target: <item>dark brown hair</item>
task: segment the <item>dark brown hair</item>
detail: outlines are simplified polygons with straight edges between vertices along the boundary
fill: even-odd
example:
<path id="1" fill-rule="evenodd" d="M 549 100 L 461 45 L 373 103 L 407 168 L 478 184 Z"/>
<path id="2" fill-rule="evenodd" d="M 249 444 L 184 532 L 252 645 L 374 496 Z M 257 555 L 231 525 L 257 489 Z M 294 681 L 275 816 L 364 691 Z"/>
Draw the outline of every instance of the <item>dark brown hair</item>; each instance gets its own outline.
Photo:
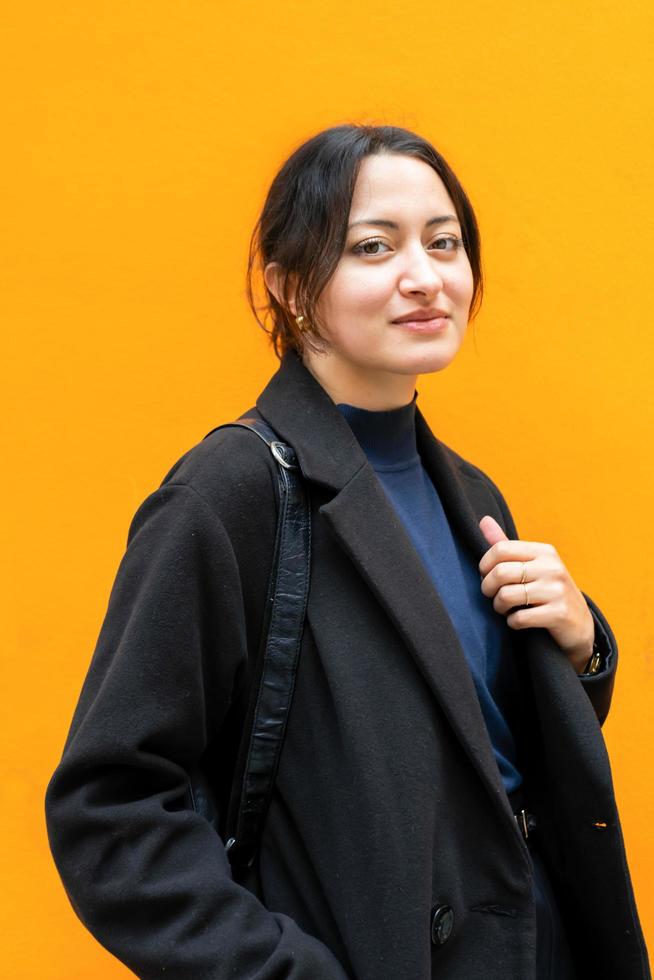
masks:
<path id="1" fill-rule="evenodd" d="M 273 180 L 250 241 L 246 287 L 248 301 L 258 323 L 269 336 L 278 359 L 291 347 L 301 353 L 305 344 L 317 351 L 309 333 L 300 331 L 288 306 L 290 275 L 297 277 L 295 301 L 297 312 L 302 313 L 316 335 L 320 336 L 320 322 L 316 307 L 320 295 L 334 273 L 345 246 L 351 202 L 361 162 L 366 156 L 383 153 L 405 154 L 425 162 L 439 175 L 454 205 L 462 232 L 462 238 L 472 272 L 474 287 L 469 318 L 475 317 L 480 307 L 483 289 L 479 230 L 472 206 L 461 184 L 443 157 L 428 141 L 411 131 L 399 127 L 344 124 L 320 132 L 299 146 L 285 162 Z M 262 272 L 270 262 L 278 262 L 284 272 L 283 303 L 278 302 L 265 283 Z M 257 305 L 254 287 L 255 271 L 260 277 L 265 293 L 264 303 Z"/>

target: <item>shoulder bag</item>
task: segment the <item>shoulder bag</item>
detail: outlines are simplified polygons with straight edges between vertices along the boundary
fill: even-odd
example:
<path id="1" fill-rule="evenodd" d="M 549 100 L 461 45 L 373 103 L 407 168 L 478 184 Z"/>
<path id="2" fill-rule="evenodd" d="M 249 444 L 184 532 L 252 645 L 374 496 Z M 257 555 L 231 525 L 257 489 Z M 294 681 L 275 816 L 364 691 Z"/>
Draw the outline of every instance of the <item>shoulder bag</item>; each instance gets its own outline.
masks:
<path id="1" fill-rule="evenodd" d="M 277 464 L 279 507 L 274 553 L 261 638 L 249 695 L 249 706 L 230 790 L 223 843 L 235 878 L 246 875 L 256 857 L 277 774 L 294 688 L 309 589 L 311 544 L 311 524 L 308 494 L 293 448 L 278 439 L 277 434 L 265 421 L 250 416 L 213 428 L 204 438 L 220 428 L 241 426 L 252 431 L 266 443 Z M 218 832 L 218 809 L 209 774 L 199 767 L 189 775 L 190 807 L 206 818 Z"/>

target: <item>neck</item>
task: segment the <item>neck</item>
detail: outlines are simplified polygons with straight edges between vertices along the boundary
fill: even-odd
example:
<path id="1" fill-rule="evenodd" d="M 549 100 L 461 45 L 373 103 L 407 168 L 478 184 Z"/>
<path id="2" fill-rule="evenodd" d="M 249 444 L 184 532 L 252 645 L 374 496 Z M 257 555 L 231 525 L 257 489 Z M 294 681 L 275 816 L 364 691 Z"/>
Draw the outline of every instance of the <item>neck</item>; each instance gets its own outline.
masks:
<path id="1" fill-rule="evenodd" d="M 349 424 L 374 468 L 393 469 L 405 469 L 416 464 L 419 460 L 415 427 L 417 390 L 409 403 L 395 409 L 375 411 L 365 409 L 348 404 L 338 403 L 337 407 Z"/>
<path id="2" fill-rule="evenodd" d="M 392 372 L 361 368 L 330 353 L 318 356 L 309 351 L 305 351 L 302 359 L 305 366 L 321 385 L 335 403 L 343 403 L 373 411 L 385 411 L 405 406 L 413 400 L 418 374 L 400 374 Z"/>

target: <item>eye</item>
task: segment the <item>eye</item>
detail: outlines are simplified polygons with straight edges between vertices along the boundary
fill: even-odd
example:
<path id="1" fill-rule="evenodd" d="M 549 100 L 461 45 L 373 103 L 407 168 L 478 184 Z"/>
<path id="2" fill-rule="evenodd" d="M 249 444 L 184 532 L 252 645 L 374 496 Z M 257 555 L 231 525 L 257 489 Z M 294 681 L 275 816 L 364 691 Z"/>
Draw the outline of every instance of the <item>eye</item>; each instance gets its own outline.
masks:
<path id="1" fill-rule="evenodd" d="M 440 236 L 433 244 L 438 245 L 444 243 L 445 247 L 436 249 L 440 251 L 454 252 L 460 248 L 463 248 L 464 244 L 463 240 L 454 236 Z"/>
<path id="2" fill-rule="evenodd" d="M 364 241 L 352 249 L 353 253 L 358 254 L 376 255 L 381 253 L 378 251 L 366 251 L 367 246 L 384 245 L 386 244 L 380 239 L 371 238 Z"/>

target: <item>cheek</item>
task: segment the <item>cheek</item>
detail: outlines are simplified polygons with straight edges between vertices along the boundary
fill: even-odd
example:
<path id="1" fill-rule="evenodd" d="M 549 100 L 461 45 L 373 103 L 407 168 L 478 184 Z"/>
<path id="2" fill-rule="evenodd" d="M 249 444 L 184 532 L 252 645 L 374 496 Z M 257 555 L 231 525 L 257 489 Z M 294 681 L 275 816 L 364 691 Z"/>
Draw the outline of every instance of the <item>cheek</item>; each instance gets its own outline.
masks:
<path id="1" fill-rule="evenodd" d="M 372 310 L 388 297 L 389 287 L 387 277 L 369 275 L 362 275 L 360 270 L 342 270 L 338 276 L 333 278 L 331 282 L 323 294 L 325 311 L 334 318 L 356 314 L 360 314 L 368 308 Z"/>
<path id="2" fill-rule="evenodd" d="M 445 288 L 454 303 L 459 307 L 461 312 L 468 311 L 470 306 L 474 289 L 474 284 L 471 269 L 467 266 L 452 271 Z"/>

